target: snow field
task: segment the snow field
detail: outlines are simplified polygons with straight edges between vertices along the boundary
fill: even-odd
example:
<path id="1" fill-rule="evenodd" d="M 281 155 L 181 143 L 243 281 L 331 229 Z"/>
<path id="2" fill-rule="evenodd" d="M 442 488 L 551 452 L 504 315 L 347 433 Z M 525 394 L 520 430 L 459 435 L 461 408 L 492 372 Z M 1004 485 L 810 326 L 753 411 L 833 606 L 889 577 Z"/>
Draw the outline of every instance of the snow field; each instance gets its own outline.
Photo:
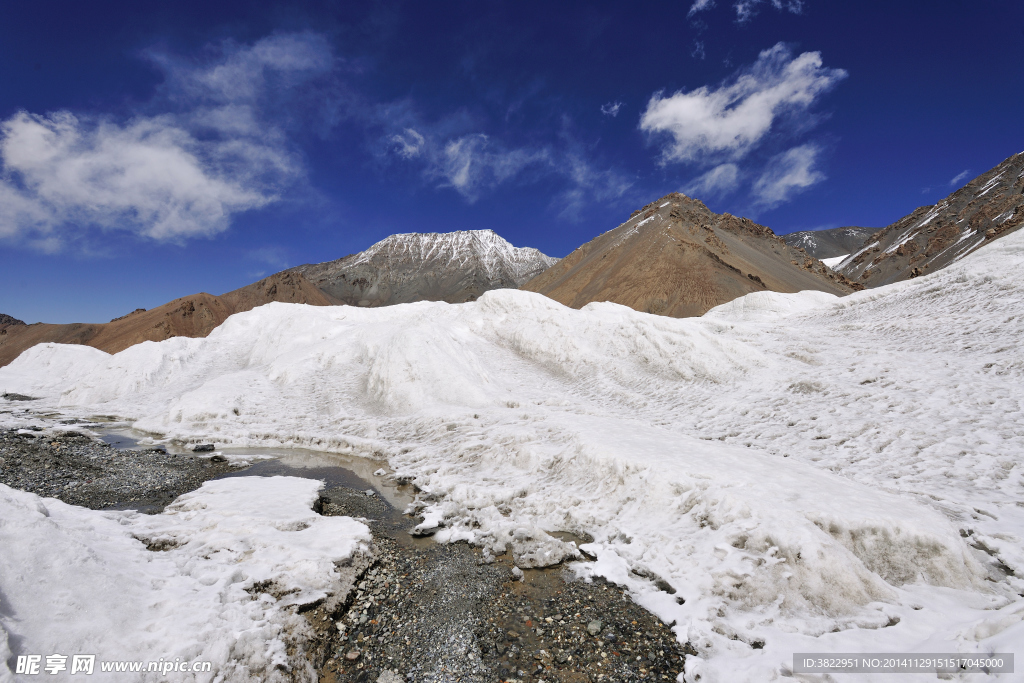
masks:
<path id="1" fill-rule="evenodd" d="M 180 497 L 160 515 L 93 511 L 0 486 L 0 582 L 5 604 L 0 614 L 0 642 L 18 642 L 18 653 L 98 655 L 93 680 L 125 680 L 125 674 L 101 673 L 99 661 L 210 661 L 212 673 L 143 674 L 135 680 L 187 681 L 315 680 L 315 674 L 301 656 L 301 644 L 309 627 L 291 606 L 347 596 L 359 565 L 366 562 L 371 538 L 367 526 L 346 517 L 322 517 L 311 510 L 322 482 L 287 477 L 241 477 L 207 482 L 198 490 Z M 0 679 L 11 675 L 6 658 L 0 660 Z M 300 648 L 289 656 L 289 645 Z"/>
<path id="2" fill-rule="evenodd" d="M 594 537 L 583 549 L 599 560 L 574 566 L 581 574 L 598 573 L 630 586 L 637 598 L 701 651 L 688 665 L 687 681 L 766 681 L 784 676 L 794 652 L 1008 652 L 1024 640 L 1024 480 L 1024 351 L 1024 292 L 1016 275 L 1024 264 L 1024 234 L 1015 233 L 933 275 L 837 299 L 820 293 L 756 293 L 714 309 L 701 319 L 673 320 L 602 302 L 576 312 L 531 292 L 493 291 L 463 306 L 423 303 L 368 310 L 273 304 L 231 318 L 206 339 L 144 343 L 113 356 L 85 347 L 39 345 L 0 372 L 0 389 L 37 396 L 62 413 L 117 414 L 159 437 L 256 446 L 297 446 L 387 458 L 399 477 L 413 478 L 422 489 L 419 507 L 440 540 L 471 540 L 496 553 L 509 548 L 524 568 L 576 556 L 578 549 L 547 534 L 561 530 Z"/>

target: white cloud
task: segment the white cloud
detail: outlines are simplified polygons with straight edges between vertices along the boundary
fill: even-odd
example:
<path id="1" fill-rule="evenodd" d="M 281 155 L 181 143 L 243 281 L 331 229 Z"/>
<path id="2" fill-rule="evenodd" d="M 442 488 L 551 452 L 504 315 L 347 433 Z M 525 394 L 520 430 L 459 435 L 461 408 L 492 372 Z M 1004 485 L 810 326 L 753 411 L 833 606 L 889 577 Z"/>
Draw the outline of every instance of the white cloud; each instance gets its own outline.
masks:
<path id="1" fill-rule="evenodd" d="M 436 159 L 428 172 L 443 179 L 442 186 L 452 187 L 470 201 L 475 201 L 483 190 L 492 188 L 514 178 L 528 167 L 534 165 L 547 165 L 551 162 L 549 152 L 544 149 L 520 149 L 506 150 L 491 141 L 488 136 L 481 134 L 471 134 L 446 142 L 442 154 Z"/>
<path id="2" fill-rule="evenodd" d="M 617 102 L 610 102 L 603 105 L 600 108 L 601 113 L 609 116 L 616 117 L 619 112 L 624 105 L 620 102 L 616 101 Z"/>
<path id="3" fill-rule="evenodd" d="M 91 223 L 106 228 L 126 228 L 160 241 L 213 234 L 224 229 L 231 213 L 261 206 L 274 199 L 245 169 L 252 161 L 286 166 L 287 161 L 238 140 L 215 144 L 201 143 L 169 120 L 158 118 L 136 120 L 122 126 L 103 121 L 87 123 L 64 111 L 45 117 L 20 112 L 3 123 L 0 157 L 7 172 L 18 178 L 20 187 L 6 186 L 7 194 L 18 193 L 20 205 L 34 207 L 18 221 L 2 229 L 9 234 L 21 228 L 33 228 L 40 233 L 52 233 L 67 223 Z"/>
<path id="4" fill-rule="evenodd" d="M 949 181 L 949 186 L 956 186 L 958 185 L 970 177 L 970 170 L 966 169 L 957 175 Z"/>
<path id="5" fill-rule="evenodd" d="M 688 16 L 692 16 L 701 11 L 709 9 L 714 6 L 714 0 L 695 0 L 688 13 Z"/>
<path id="6" fill-rule="evenodd" d="M 820 149 L 812 144 L 805 144 L 791 149 L 779 155 L 773 157 L 760 177 L 755 182 L 753 188 L 754 195 L 758 203 L 765 208 L 773 208 L 791 199 L 793 195 L 825 179 L 825 175 L 814 169 Z"/>
<path id="7" fill-rule="evenodd" d="M 724 195 L 736 189 L 739 185 L 740 171 L 737 165 L 730 163 L 726 163 L 717 166 L 692 181 L 684 187 L 683 192 L 692 197 L 700 199 L 707 197 Z"/>
<path id="8" fill-rule="evenodd" d="M 409 159 L 418 156 L 423 150 L 425 139 L 423 135 L 411 128 L 407 128 L 400 134 L 391 135 L 391 141 L 394 145 L 394 149 L 402 158 Z"/>
<path id="9" fill-rule="evenodd" d="M 52 252 L 68 239 L 85 233 L 90 227 L 127 231 L 155 240 L 181 242 L 189 238 L 210 236 L 228 228 L 233 214 L 261 207 L 278 199 L 282 189 L 302 174 L 281 130 L 261 119 L 260 97 L 267 89 L 268 79 L 324 69 L 329 55 L 321 39 L 305 34 L 270 37 L 247 47 L 226 45 L 219 60 L 199 65 L 153 56 L 168 74 L 162 95 L 146 106 L 149 111 L 126 120 L 60 111 L 44 115 L 20 112 L 0 124 L 0 238 L 19 240 Z"/>
<path id="10" fill-rule="evenodd" d="M 766 0 L 738 0 L 733 6 L 737 16 L 737 20 L 742 23 L 752 18 L 757 12 L 758 5 L 763 4 Z M 768 0 L 773 7 L 778 10 L 786 10 L 795 14 L 800 14 L 803 9 L 803 0 Z M 695 0 L 688 13 L 689 17 L 697 13 L 709 9 L 715 5 L 714 0 Z"/>
<path id="11" fill-rule="evenodd" d="M 267 87 L 280 81 L 284 85 L 290 85 L 331 69 L 334 60 L 330 45 L 324 37 L 314 33 L 306 32 L 268 36 L 247 47 L 227 40 L 219 46 L 220 57 L 209 62 L 199 64 L 157 52 L 147 54 L 167 75 L 167 89 L 172 97 L 183 98 L 189 101 L 208 100 L 219 103 L 238 102 L 251 102 L 263 95 Z"/>
<path id="12" fill-rule="evenodd" d="M 671 138 L 670 144 L 663 150 L 665 161 L 696 161 L 715 156 L 739 159 L 746 155 L 771 129 L 776 120 L 783 116 L 798 114 L 812 105 L 817 98 L 846 76 L 846 71 L 822 67 L 820 52 L 806 52 L 794 58 L 786 46 L 780 43 L 762 52 L 753 67 L 714 90 L 705 86 L 687 93 L 679 92 L 665 98 L 658 92 L 652 97 L 640 120 L 641 129 L 651 134 L 668 134 Z"/>
<path id="13" fill-rule="evenodd" d="M 706 59 L 706 53 L 705 46 L 703 42 L 695 39 L 693 49 L 691 52 L 691 57 L 702 60 Z"/>

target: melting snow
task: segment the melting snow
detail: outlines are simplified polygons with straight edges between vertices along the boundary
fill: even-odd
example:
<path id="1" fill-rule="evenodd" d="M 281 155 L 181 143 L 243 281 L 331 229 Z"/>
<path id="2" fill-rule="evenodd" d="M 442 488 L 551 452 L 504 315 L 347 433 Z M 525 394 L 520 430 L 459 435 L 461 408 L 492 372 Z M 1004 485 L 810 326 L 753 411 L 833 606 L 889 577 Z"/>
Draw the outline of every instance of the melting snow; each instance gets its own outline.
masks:
<path id="1" fill-rule="evenodd" d="M 132 680 L 124 674 L 102 674 L 99 661 L 207 661 L 213 665 L 209 674 L 171 673 L 145 680 L 214 681 L 293 680 L 283 673 L 290 670 L 315 678 L 302 657 L 288 650 L 311 632 L 292 606 L 315 602 L 333 596 L 344 598 L 353 584 L 356 568 L 340 566 L 368 553 L 369 529 L 348 517 L 322 517 L 310 509 L 323 483 L 306 479 L 245 477 L 206 482 L 199 490 L 183 496 L 159 515 L 88 510 L 0 485 L 0 587 L 5 601 L 0 617 L 0 654 L 16 638 L 19 653 L 98 654 L 94 675 L 86 680 Z M 0 659 L 0 679 L 10 680 L 6 656 Z"/>
<path id="2" fill-rule="evenodd" d="M 1007 652 L 1024 640 L 1024 509 L 1018 504 L 1024 482 L 1024 315 L 1024 235 L 1021 230 L 932 275 L 850 295 L 756 293 L 712 310 L 703 319 L 669 319 L 599 302 L 574 311 L 537 294 L 510 290 L 488 292 L 475 302 L 456 306 L 426 302 L 375 309 L 313 307 L 275 303 L 232 317 L 208 337 L 141 344 L 112 356 L 87 347 L 40 344 L 0 371 L 0 386 L 68 414 L 114 414 L 131 418 L 137 428 L 181 439 L 208 438 L 237 445 L 302 446 L 357 453 L 384 452 L 397 476 L 411 476 L 431 497 L 423 513 L 441 540 L 467 540 L 497 552 L 508 547 L 523 567 L 575 556 L 576 548 L 547 535 L 554 531 L 588 532 L 598 562 L 573 566 L 621 582 L 701 653 L 688 663 L 687 681 L 764 681 L 780 677 L 796 652 Z M 641 576 L 659 576 L 679 592 L 672 597 Z M 935 680 L 906 674 L 901 680 Z"/>

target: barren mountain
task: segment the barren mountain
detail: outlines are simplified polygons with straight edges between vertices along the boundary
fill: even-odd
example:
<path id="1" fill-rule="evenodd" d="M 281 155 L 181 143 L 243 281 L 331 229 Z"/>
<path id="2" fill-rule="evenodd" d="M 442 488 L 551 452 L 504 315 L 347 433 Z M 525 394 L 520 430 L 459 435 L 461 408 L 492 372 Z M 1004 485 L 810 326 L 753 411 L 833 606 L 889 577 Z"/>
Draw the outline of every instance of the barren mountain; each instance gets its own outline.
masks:
<path id="1" fill-rule="evenodd" d="M 857 250 L 865 244 L 867 239 L 880 230 L 876 228 L 851 227 L 842 227 L 826 230 L 794 232 L 783 236 L 784 241 L 789 245 L 803 249 L 811 256 L 818 259 L 825 259 L 848 255 Z"/>
<path id="2" fill-rule="evenodd" d="M 595 301 L 612 301 L 638 310 L 676 317 L 699 316 L 711 308 L 751 292 L 766 290 L 785 292 L 817 290 L 843 295 L 855 289 L 843 278 L 797 248 L 788 245 L 770 229 L 743 218 L 711 212 L 702 202 L 675 192 L 635 212 L 627 222 L 580 247 L 546 271 L 524 285 L 522 289 L 541 293 L 576 309 Z"/>
<path id="3" fill-rule="evenodd" d="M 9 327 L 26 325 L 24 322 L 9 315 L 4 314 L 0 314 L 0 335 Z"/>
<path id="4" fill-rule="evenodd" d="M 205 337 L 232 314 L 248 310 L 272 301 L 318 305 L 333 305 L 338 303 L 299 274 L 286 271 L 220 296 L 202 293 L 180 298 L 148 311 L 140 309 L 107 323 L 93 324 L 88 323 L 15 325 L 0 329 L 0 367 L 8 364 L 25 350 L 39 343 L 50 342 L 88 345 L 110 353 L 115 353 L 143 341 L 160 341 L 174 336 Z"/>
<path id="5" fill-rule="evenodd" d="M 516 288 L 557 261 L 532 248 L 516 248 L 489 229 L 447 233 L 417 233 L 392 235 L 361 252 L 330 262 L 299 266 L 290 270 L 301 274 L 333 297 L 345 303 L 361 306 L 380 306 L 426 300 L 458 303 L 474 300 L 485 291 L 501 288 Z"/>
<path id="6" fill-rule="evenodd" d="M 845 276 L 868 287 L 874 287 L 930 273 L 945 267 L 990 242 L 1015 231 L 1024 225 L 1024 152 L 1009 158 L 933 206 L 922 207 L 875 234 L 869 241 L 835 268 Z"/>

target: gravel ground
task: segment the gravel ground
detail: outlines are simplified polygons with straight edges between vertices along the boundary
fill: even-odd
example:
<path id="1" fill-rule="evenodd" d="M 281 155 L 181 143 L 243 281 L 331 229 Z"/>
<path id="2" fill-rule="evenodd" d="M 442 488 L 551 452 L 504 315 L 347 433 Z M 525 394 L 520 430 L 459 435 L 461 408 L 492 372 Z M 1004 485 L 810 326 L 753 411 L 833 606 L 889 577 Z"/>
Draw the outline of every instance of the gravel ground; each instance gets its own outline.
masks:
<path id="1" fill-rule="evenodd" d="M 358 592 L 331 614 L 319 607 L 305 614 L 320 638 L 314 660 L 323 682 L 366 681 L 372 682 L 541 681 L 651 681 L 676 680 L 690 646 L 680 646 L 669 627 L 632 602 L 620 588 L 602 581 L 583 582 L 561 568 L 525 571 L 522 582 L 516 579 L 507 555 L 485 565 L 480 552 L 464 544 L 442 545 L 411 538 L 408 532 L 415 522 L 398 514 L 379 498 L 341 486 L 325 491 L 323 514 L 345 514 L 367 519 L 374 534 L 378 557 L 361 579 Z"/>
<path id="2" fill-rule="evenodd" d="M 323 683 L 555 682 L 674 681 L 692 648 L 678 644 L 669 627 L 632 602 L 622 589 L 602 581 L 582 582 L 565 568 L 518 571 L 507 554 L 487 564 L 479 551 L 464 544 L 443 545 L 409 535 L 417 520 L 402 515 L 350 471 L 335 466 L 302 474 L 329 482 L 321 500 L 323 515 L 349 515 L 367 521 L 373 533 L 377 554 L 346 603 L 332 607 L 314 606 L 304 613 L 317 635 L 306 649 Z M 244 470 L 192 454 L 167 454 L 161 449 L 118 450 L 69 428 L 0 430 L 0 483 L 94 509 L 129 508 L 155 513 L 182 494 L 215 477 L 260 474 L 300 474 L 303 470 L 277 471 L 272 461 Z"/>
<path id="3" fill-rule="evenodd" d="M 234 469 L 226 463 L 187 454 L 170 455 L 161 449 L 119 450 L 76 431 L 37 430 L 0 430 L 0 483 L 43 496 L 57 498 L 67 503 L 95 509 L 114 508 L 130 508 L 151 513 L 158 512 L 180 495 L 198 488 L 204 481 Z"/>

